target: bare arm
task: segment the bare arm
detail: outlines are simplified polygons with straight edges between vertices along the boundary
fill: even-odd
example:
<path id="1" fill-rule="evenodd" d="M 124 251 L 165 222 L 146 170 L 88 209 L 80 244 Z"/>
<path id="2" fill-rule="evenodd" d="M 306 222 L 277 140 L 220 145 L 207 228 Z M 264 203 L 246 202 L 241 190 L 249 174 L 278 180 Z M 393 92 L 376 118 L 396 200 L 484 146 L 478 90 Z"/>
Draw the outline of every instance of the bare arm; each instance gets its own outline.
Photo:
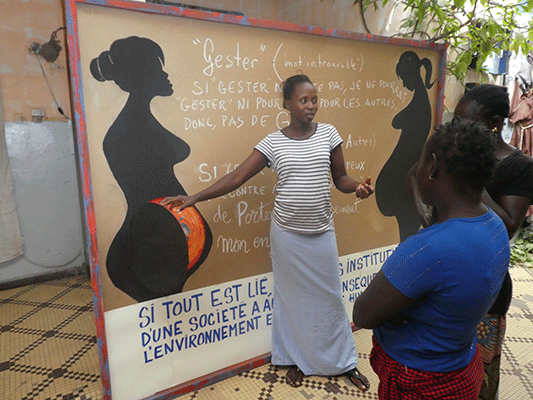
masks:
<path id="1" fill-rule="evenodd" d="M 267 158 L 255 148 L 248 158 L 234 170 L 220 179 L 212 185 L 196 194 L 189 196 L 182 196 L 166 197 L 161 203 L 161 205 L 174 204 L 179 205 L 179 210 L 193 205 L 198 202 L 222 196 L 236 189 L 258 173 L 268 164 Z"/>
<path id="2" fill-rule="evenodd" d="M 509 238 L 512 238 L 521 226 L 525 218 L 530 202 L 528 198 L 520 196 L 503 196 L 497 201 L 491 198 L 487 191 L 485 189 L 482 195 L 482 202 L 492 209 L 503 221 L 508 231 Z"/>
<path id="3" fill-rule="evenodd" d="M 406 182 L 407 188 L 410 194 L 414 204 L 416 211 L 421 222 L 423 227 L 425 228 L 431 225 L 435 222 L 432 207 L 428 206 L 422 202 L 418 189 L 416 181 L 416 177 L 418 165 L 418 162 L 412 166 L 408 172 Z"/>
<path id="4" fill-rule="evenodd" d="M 374 188 L 370 184 L 370 177 L 364 182 L 357 182 L 347 174 L 344 162 L 344 159 L 342 151 L 342 146 L 340 144 L 331 151 L 331 166 L 332 178 L 336 188 L 343 193 L 351 193 L 355 192 L 357 196 L 363 199 L 369 197 L 374 192 Z"/>
<path id="5" fill-rule="evenodd" d="M 356 300 L 353 307 L 353 322 L 356 327 L 370 329 L 375 328 L 383 324 L 386 320 L 399 314 L 413 304 L 416 301 L 406 296 L 390 283 L 381 270 L 380 270 L 373 279 L 367 288 Z"/>

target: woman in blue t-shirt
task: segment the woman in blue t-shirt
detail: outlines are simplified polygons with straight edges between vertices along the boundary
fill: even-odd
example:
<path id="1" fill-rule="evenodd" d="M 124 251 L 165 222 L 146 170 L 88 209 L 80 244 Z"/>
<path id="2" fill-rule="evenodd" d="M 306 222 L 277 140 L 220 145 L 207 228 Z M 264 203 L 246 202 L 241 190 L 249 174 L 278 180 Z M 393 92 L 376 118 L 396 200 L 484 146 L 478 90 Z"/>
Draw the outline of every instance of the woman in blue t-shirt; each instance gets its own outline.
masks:
<path id="1" fill-rule="evenodd" d="M 506 87 L 492 84 L 482 84 L 469 89 L 458 103 L 454 113 L 455 117 L 483 123 L 497 138 L 495 154 L 497 162 L 493 175 L 482 195 L 483 202 L 497 214 L 505 224 L 510 239 L 514 236 L 524 221 L 528 208 L 533 202 L 533 158 L 510 145 L 503 139 L 502 132 L 504 121 L 509 116 L 510 104 Z M 479 396 L 479 400 L 494 400 L 498 398 L 500 361 L 506 326 L 506 314 L 509 308 L 512 296 L 512 283 L 509 273 L 507 273 L 498 296 L 490 310 L 478 327 L 478 347 L 482 355 L 485 372 L 482 388 Z M 436 215 L 435 210 L 427 209 L 416 192 L 416 166 L 410 170 L 409 186 L 412 190 L 414 203 L 424 227 L 431 225 Z"/>
<path id="2" fill-rule="evenodd" d="M 355 326 L 374 329 L 373 346 L 370 362 L 380 379 L 378 392 L 380 399 L 477 399 L 483 378 L 483 368 L 481 356 L 476 347 L 476 327 L 494 302 L 507 272 L 510 252 L 506 227 L 500 218 L 483 203 L 482 195 L 495 167 L 496 136 L 480 123 L 455 119 L 449 123 L 437 128 L 426 144 L 417 169 L 416 178 L 417 188 L 423 202 L 436 210 L 437 222 L 401 243 L 362 295 L 357 298 L 352 312 Z"/>

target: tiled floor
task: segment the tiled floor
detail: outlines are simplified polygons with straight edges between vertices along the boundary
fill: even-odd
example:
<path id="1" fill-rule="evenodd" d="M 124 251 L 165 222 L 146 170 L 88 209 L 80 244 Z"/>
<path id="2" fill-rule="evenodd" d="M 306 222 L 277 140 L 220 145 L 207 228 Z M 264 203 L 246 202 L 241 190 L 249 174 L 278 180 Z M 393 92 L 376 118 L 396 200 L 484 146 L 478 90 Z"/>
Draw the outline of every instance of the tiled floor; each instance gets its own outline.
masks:
<path id="1" fill-rule="evenodd" d="M 94 313 L 92 307 L 92 293 L 90 281 L 85 275 L 72 278 L 47 282 L 8 290 L 0 291 L 0 400 L 62 399 L 101 399 L 100 375 L 95 333 Z"/>
<path id="2" fill-rule="evenodd" d="M 99 375 L 99 368 L 90 282 L 85 275 L 7 290 L 0 291 L 0 400 L 100 400 L 102 396 Z M 369 366 L 368 357 L 371 346 L 370 331 L 359 331 L 354 334 L 359 353 L 360 369 L 371 380 L 371 389 L 365 393 L 360 392 L 343 377 L 307 377 L 302 387 L 295 389 L 288 386 L 284 381 L 285 370 L 277 368 L 269 364 L 181 396 L 179 400 L 340 400 L 356 398 L 376 399 L 377 378 Z M 508 325 L 501 371 L 501 400 L 518 400 L 533 399 L 533 293 L 533 268 L 515 267 L 511 271 L 514 283 L 514 299 L 508 315 Z"/>

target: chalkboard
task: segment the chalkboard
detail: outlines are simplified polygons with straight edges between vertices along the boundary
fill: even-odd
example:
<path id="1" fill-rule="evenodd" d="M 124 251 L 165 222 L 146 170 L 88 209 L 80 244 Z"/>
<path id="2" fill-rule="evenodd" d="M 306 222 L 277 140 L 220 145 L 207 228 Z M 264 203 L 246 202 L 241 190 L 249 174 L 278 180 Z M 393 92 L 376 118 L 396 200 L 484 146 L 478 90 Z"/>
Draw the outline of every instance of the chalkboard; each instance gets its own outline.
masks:
<path id="1" fill-rule="evenodd" d="M 289 124 L 288 113 L 282 106 L 280 86 L 284 79 L 299 72 L 308 75 L 318 88 L 319 108 L 315 121 L 334 124 L 341 136 L 347 172 L 358 181 L 371 177 L 377 193 L 365 201 L 333 190 L 332 203 L 347 310 L 397 244 L 420 228 L 405 189 L 405 173 L 416 162 L 432 126 L 441 121 L 445 54 L 445 46 L 336 31 L 152 4 L 111 1 L 69 1 L 67 7 L 70 58 L 89 245 L 103 362 L 103 376 L 112 375 L 105 389 L 116 398 L 141 398 L 269 352 L 268 346 L 271 281 L 268 236 L 276 182 L 275 172 L 267 169 L 227 196 L 198 204 L 187 216 L 158 205 L 162 197 L 199 191 L 235 168 L 264 136 Z M 176 335 L 197 332 L 199 319 L 225 306 L 248 306 L 242 315 L 254 332 L 229 339 L 239 351 L 204 345 L 178 349 L 162 356 L 146 350 L 156 343 L 146 333 L 171 324 Z M 142 365 L 160 363 L 160 370 L 185 363 L 188 357 L 201 357 L 202 352 L 222 351 L 222 361 L 185 374 L 168 371 L 137 393 L 122 394 L 141 374 Z M 131 354 L 121 359 L 118 353 L 138 352 L 139 364 L 117 377 L 113 372 L 131 364 Z M 266 345 L 252 351 L 245 349 L 263 338 Z M 123 338 L 127 331 L 137 343 L 138 350 Z M 256 305 L 261 307 L 256 320 L 250 318 Z"/>

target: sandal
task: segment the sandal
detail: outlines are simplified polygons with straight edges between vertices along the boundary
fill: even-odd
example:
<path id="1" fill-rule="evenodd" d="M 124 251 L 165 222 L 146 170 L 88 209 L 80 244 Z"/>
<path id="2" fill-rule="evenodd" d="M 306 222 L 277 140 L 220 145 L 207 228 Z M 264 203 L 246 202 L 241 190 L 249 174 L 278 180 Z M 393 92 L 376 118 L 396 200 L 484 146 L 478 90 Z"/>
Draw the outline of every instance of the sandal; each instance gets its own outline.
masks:
<path id="1" fill-rule="evenodd" d="M 350 381 L 361 390 L 363 391 L 367 391 L 370 387 L 370 383 L 367 378 L 363 375 L 361 373 L 357 368 L 353 368 L 353 369 L 348 371 L 344 373 L 345 377 L 346 375 Z"/>
<path id="2" fill-rule="evenodd" d="M 303 376 L 304 376 L 303 372 L 295 365 L 294 366 L 290 366 L 288 371 L 286 375 L 286 380 L 289 385 L 293 387 L 298 387 L 302 385 Z"/>

